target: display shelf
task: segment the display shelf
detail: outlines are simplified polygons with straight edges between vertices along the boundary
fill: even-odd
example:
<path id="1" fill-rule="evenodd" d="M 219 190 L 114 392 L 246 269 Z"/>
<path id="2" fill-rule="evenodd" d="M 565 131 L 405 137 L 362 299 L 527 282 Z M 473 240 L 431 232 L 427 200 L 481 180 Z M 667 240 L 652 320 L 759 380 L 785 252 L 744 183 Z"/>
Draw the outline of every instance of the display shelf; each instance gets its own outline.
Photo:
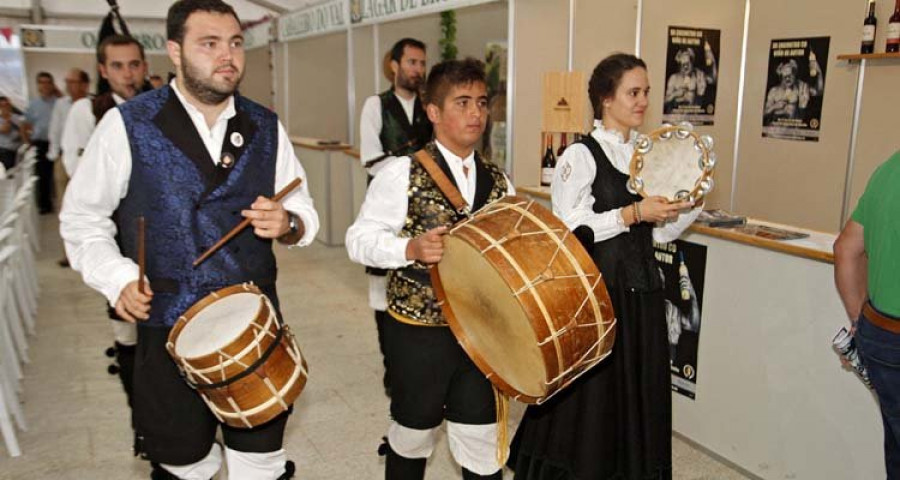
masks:
<path id="1" fill-rule="evenodd" d="M 892 59 L 900 59 L 900 53 L 873 53 L 869 54 L 839 54 L 837 57 L 838 60 L 846 60 L 850 61 L 867 60 Z"/>

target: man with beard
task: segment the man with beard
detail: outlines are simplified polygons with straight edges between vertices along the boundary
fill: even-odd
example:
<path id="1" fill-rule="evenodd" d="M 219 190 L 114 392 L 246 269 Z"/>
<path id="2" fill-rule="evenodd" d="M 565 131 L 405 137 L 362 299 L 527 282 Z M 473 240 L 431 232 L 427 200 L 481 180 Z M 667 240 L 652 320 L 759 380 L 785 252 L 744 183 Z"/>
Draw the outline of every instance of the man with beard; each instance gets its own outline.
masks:
<path id="1" fill-rule="evenodd" d="M 816 86 L 811 86 L 808 82 L 798 79 L 798 63 L 793 59 L 781 63 L 775 70 L 781 82 L 767 92 L 764 114 L 769 123 L 776 119 L 792 119 L 803 118 L 812 98 L 820 96 L 824 86 L 824 80 L 821 68 L 816 61 L 810 61 L 810 70 L 816 72 L 815 77 Z"/>
<path id="2" fill-rule="evenodd" d="M 198 393 L 183 381 L 165 346 L 171 327 L 187 308 L 214 291 L 230 285 L 253 281 L 278 308 L 272 239 L 286 245 L 308 245 L 315 237 L 319 224 L 302 168 L 283 127 L 273 112 L 235 93 L 244 72 L 245 60 L 240 22 L 233 8 L 220 0 L 179 0 L 170 7 L 167 18 L 167 50 L 177 72 L 174 82 L 116 107 L 104 116 L 87 146 L 67 194 L 61 216 L 61 230 L 73 268 L 81 272 L 87 284 L 105 294 L 123 318 L 138 325 L 137 359 L 134 371 L 134 420 L 140 454 L 154 463 L 153 479 L 211 479 L 220 469 L 224 456 L 214 437 L 220 425 L 229 479 L 289 479 L 295 470 L 281 445 L 289 411 L 256 428 L 236 429 L 219 423 Z M 191 261 L 243 218 L 250 218 L 253 228 L 242 231 L 228 245 L 194 269 Z M 136 218 L 146 218 L 146 286 L 140 291 L 138 282 Z M 299 176 L 304 183 L 278 203 L 268 198 Z M 118 245 L 112 237 L 117 230 L 122 239 Z"/>
<path id="3" fill-rule="evenodd" d="M 385 164 L 383 160 L 367 164 L 385 155 L 402 156 L 411 154 L 426 144 L 432 138 L 432 127 L 419 98 L 419 92 L 424 82 L 426 67 L 426 47 L 423 42 L 410 38 L 403 38 L 394 44 L 389 54 L 389 64 L 392 81 L 391 88 L 380 94 L 369 97 L 363 105 L 360 122 L 360 157 L 371 178 Z M 374 310 L 379 343 L 383 355 L 384 351 L 382 338 L 387 306 L 386 299 L 386 270 L 366 267 L 369 278 L 369 305 Z M 383 381 L 386 391 L 390 390 L 386 363 Z"/>
<path id="4" fill-rule="evenodd" d="M 474 151 L 485 130 L 488 112 L 485 70 L 481 61 L 470 59 L 441 62 L 431 70 L 424 95 L 426 112 L 434 126 L 435 138 L 413 155 L 393 159 L 375 175 L 357 218 L 346 234 L 347 250 L 352 261 L 375 267 L 390 269 L 387 279 L 388 314 L 383 327 L 384 350 L 390 377 L 392 423 L 380 453 L 386 455 L 385 476 L 387 480 L 423 480 L 427 461 L 435 446 L 438 430 L 446 418 L 449 445 L 454 458 L 462 467 L 463 480 L 503 478 L 497 452 L 506 449 L 498 435 L 496 407 L 492 385 L 467 356 L 448 327 L 429 278 L 428 270 L 442 259 L 443 238 L 449 226 L 467 217 L 452 204 L 446 191 L 430 172 L 443 171 L 444 178 L 472 212 L 515 191 L 504 172 Z"/>

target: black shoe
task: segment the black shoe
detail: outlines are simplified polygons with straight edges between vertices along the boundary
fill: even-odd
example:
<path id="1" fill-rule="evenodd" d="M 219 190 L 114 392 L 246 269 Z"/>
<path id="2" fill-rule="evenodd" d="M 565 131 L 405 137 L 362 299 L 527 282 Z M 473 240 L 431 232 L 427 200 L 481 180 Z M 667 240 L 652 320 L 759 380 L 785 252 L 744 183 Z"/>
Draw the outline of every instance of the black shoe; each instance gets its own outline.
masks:
<path id="1" fill-rule="evenodd" d="M 151 466 L 152 468 L 150 478 L 152 480 L 179 480 L 177 477 L 166 470 L 156 462 L 151 462 Z"/>
<path id="2" fill-rule="evenodd" d="M 493 474 L 489 475 L 479 475 L 470 471 L 463 467 L 462 470 L 462 474 L 463 480 L 478 480 L 482 479 L 487 480 L 502 480 L 502 468 Z"/>
<path id="3" fill-rule="evenodd" d="M 63 268 L 68 268 L 70 267 L 70 263 L 67 258 L 63 258 L 57 262 L 58 266 L 62 267 Z"/>
<path id="4" fill-rule="evenodd" d="M 285 465 L 285 472 L 275 480 L 288 480 L 294 477 L 296 469 L 295 465 L 293 461 L 288 460 Z"/>

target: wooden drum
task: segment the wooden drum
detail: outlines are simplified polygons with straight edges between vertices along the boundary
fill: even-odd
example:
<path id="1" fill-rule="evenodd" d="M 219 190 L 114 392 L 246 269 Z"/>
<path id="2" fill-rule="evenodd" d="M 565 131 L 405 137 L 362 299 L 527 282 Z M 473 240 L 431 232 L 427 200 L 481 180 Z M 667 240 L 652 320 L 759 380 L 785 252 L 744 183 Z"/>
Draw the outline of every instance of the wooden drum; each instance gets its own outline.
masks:
<path id="1" fill-rule="evenodd" d="M 614 342 L 616 322 L 607 290 L 599 271 L 588 254 L 567 227 L 544 207 L 522 197 L 507 197 L 485 207 L 470 218 L 453 226 L 445 239 L 443 259 L 431 271 L 432 282 L 444 314 L 454 334 L 472 360 L 497 388 L 510 397 L 525 403 L 541 403 L 610 354 Z"/>
<path id="2" fill-rule="evenodd" d="M 189 385 L 197 390 L 219 420 L 232 427 L 250 428 L 264 424 L 289 408 L 299 395 L 307 381 L 307 365 L 289 328 L 279 320 L 269 299 L 253 284 L 243 284 L 225 288 L 212 293 L 195 304 L 180 317 L 169 334 L 167 348 Z"/>

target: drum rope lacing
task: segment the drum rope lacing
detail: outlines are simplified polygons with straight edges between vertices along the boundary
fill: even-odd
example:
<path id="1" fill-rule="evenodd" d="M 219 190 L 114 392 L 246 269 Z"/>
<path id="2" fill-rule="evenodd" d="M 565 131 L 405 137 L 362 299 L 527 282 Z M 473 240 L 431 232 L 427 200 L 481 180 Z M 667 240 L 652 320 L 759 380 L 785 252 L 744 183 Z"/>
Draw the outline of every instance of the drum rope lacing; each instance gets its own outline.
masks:
<path id="1" fill-rule="evenodd" d="M 573 365 L 568 366 L 563 358 L 562 349 L 559 343 L 559 333 L 551 320 L 547 307 L 534 288 L 540 283 L 528 277 L 521 266 L 504 247 L 502 243 L 477 226 L 478 221 L 489 215 L 509 210 L 514 211 L 520 215 L 516 223 L 516 231 L 526 218 L 541 229 L 538 233 L 545 234 L 556 243 L 556 251 L 544 271 L 548 270 L 561 250 L 568 261 L 576 270 L 578 274 L 563 276 L 569 278 L 577 278 L 587 292 L 585 299 L 591 301 L 596 318 L 602 318 L 602 313 L 597 299 L 591 296 L 601 279 L 602 275 L 591 285 L 589 278 L 594 276 L 583 271 L 571 252 L 562 248 L 565 240 L 570 232 L 566 230 L 561 239 L 558 234 L 559 230 L 546 228 L 546 223 L 529 211 L 534 201 L 512 203 L 490 204 L 480 211 L 478 217 L 464 221 L 450 231 L 454 232 L 465 227 L 475 232 L 491 245 L 484 251 L 495 249 L 503 256 L 525 284 L 524 291 L 531 292 L 531 297 L 536 303 L 551 334 L 546 341 L 553 341 L 556 354 L 557 371 L 564 372 L 545 384 L 552 385 L 559 382 L 560 378 L 574 371 Z M 596 322 L 591 325 L 598 328 L 598 340 L 590 351 L 603 342 L 609 330 L 600 332 L 603 322 Z M 517 238 L 534 232 L 527 232 L 513 237 Z"/>

